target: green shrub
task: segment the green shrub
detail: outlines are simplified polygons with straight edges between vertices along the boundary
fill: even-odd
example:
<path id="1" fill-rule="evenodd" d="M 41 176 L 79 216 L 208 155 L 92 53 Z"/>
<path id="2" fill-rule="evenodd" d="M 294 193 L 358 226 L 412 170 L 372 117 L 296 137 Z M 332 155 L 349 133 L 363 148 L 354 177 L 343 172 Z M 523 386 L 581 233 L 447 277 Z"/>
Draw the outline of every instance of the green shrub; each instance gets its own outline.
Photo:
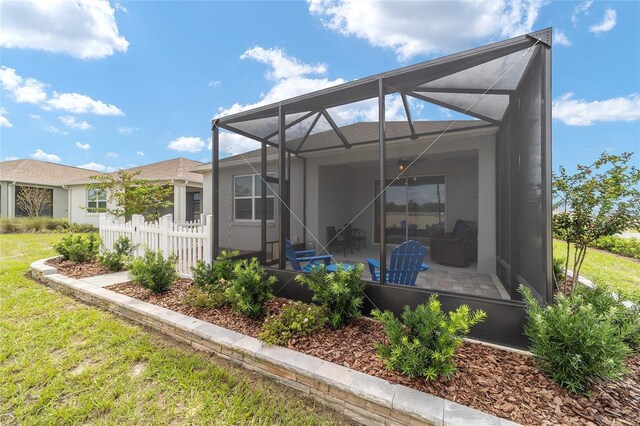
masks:
<path id="1" fill-rule="evenodd" d="M 57 231 L 61 232 L 80 233 L 85 233 L 96 232 L 98 229 L 91 224 L 86 224 L 72 223 L 65 227 L 57 228 Z"/>
<path id="2" fill-rule="evenodd" d="M 636 307 L 627 307 L 617 298 L 613 294 L 609 287 L 601 285 L 597 285 L 593 287 L 579 286 L 573 292 L 583 298 L 584 303 L 591 304 L 597 313 L 608 317 L 618 329 L 621 337 L 632 349 L 640 347 L 640 310 Z"/>
<path id="3" fill-rule="evenodd" d="M 70 260 L 74 262 L 83 263 L 92 261 L 98 255 L 100 244 L 100 238 L 96 233 L 91 233 L 86 238 L 81 235 L 70 235 L 62 238 L 60 242 L 54 245 L 54 250 L 61 255 L 66 260 Z"/>
<path id="4" fill-rule="evenodd" d="M 4 218 L 0 220 L 0 233 L 38 233 L 56 231 L 67 231 L 70 226 L 66 218 L 34 217 L 18 217 L 14 218 Z M 87 231 L 76 231 L 74 230 L 70 232 L 89 232 Z M 90 230 L 93 231 L 93 226 Z"/>
<path id="5" fill-rule="evenodd" d="M 562 258 L 553 257 L 553 266 L 552 264 L 553 270 L 554 283 L 558 288 L 564 280 L 565 271 L 565 263 Z"/>
<path id="6" fill-rule="evenodd" d="M 130 266 L 130 275 L 135 283 L 156 293 L 160 293 L 165 292 L 178 277 L 178 275 L 175 269 L 176 257 L 172 256 L 165 260 L 161 250 L 155 251 L 147 250 L 144 256 L 133 260 Z"/>
<path id="7" fill-rule="evenodd" d="M 242 260 L 235 264 L 233 272 L 234 277 L 231 281 L 230 287 L 226 290 L 227 298 L 235 309 L 242 314 L 251 318 L 257 318 L 263 316 L 266 310 L 265 304 L 272 296 L 272 287 L 277 280 L 274 276 L 267 276 L 266 272 L 259 264 L 258 259 L 254 258 L 250 260 Z"/>
<path id="8" fill-rule="evenodd" d="M 424 377 L 431 380 L 440 376 L 451 377 L 455 370 L 454 359 L 456 349 L 460 346 L 472 327 L 486 319 L 486 312 L 479 310 L 471 312 L 467 305 L 462 305 L 455 310 L 445 314 L 441 309 L 441 304 L 436 295 L 432 295 L 427 304 L 420 304 L 414 311 L 406 305 L 400 321 L 391 311 L 381 312 L 375 309 L 371 314 L 383 324 L 390 344 L 375 343 L 375 346 L 379 356 L 385 361 L 387 368 L 400 372 L 410 377 Z"/>
<path id="9" fill-rule="evenodd" d="M 260 333 L 259 338 L 268 344 L 275 345 L 285 345 L 289 339 L 298 335 L 307 335 L 323 327 L 327 322 L 326 310 L 320 306 L 307 304 L 300 302 L 293 302 L 284 306 L 281 312 L 277 315 L 270 317 L 266 320 Z"/>
<path id="10" fill-rule="evenodd" d="M 606 237 L 602 237 L 598 239 L 593 243 L 593 247 L 600 249 L 609 251 L 615 254 L 640 259 L 640 240 L 633 238 L 624 238 L 616 236 L 608 236 Z"/>
<path id="11" fill-rule="evenodd" d="M 527 303 L 528 322 L 525 326 L 525 334 L 531 339 L 532 345 L 530 349 L 540 370 L 556 383 L 574 393 L 587 394 L 590 383 L 598 379 L 609 380 L 619 379 L 625 371 L 624 364 L 625 358 L 630 352 L 629 346 L 624 342 L 619 327 L 610 315 L 601 313 L 578 292 L 570 296 L 558 295 L 554 304 L 542 308 L 527 287 L 520 286 L 519 290 Z"/>
<path id="12" fill-rule="evenodd" d="M 114 249 L 104 251 L 98 258 L 101 265 L 112 271 L 120 271 L 127 267 L 132 259 L 133 253 L 136 249 L 138 245 L 133 245 L 128 237 L 121 236 L 114 242 Z"/>
<path id="13" fill-rule="evenodd" d="M 310 288 L 313 293 L 312 300 L 327 310 L 329 318 L 328 322 L 330 327 L 336 329 L 355 320 L 361 315 L 360 311 L 363 303 L 363 290 L 366 284 L 361 278 L 364 266 L 358 263 L 352 270 L 346 270 L 339 264 L 335 273 L 326 273 L 324 266 L 315 268 L 309 275 L 301 274 L 296 277 L 297 281 Z"/>
<path id="14" fill-rule="evenodd" d="M 204 288 L 214 286 L 221 280 L 228 281 L 232 279 L 233 277 L 234 266 L 238 261 L 233 258 L 239 254 L 239 251 L 222 251 L 214 263 L 208 264 L 203 261 L 198 261 L 196 267 L 192 268 L 193 282 L 198 287 Z"/>
<path id="15" fill-rule="evenodd" d="M 196 287 L 191 288 L 187 293 L 184 299 L 184 303 L 188 306 L 201 309 L 208 309 L 221 307 L 227 303 L 226 295 L 224 290 L 229 286 L 221 286 L 219 291 L 212 292 Z"/>

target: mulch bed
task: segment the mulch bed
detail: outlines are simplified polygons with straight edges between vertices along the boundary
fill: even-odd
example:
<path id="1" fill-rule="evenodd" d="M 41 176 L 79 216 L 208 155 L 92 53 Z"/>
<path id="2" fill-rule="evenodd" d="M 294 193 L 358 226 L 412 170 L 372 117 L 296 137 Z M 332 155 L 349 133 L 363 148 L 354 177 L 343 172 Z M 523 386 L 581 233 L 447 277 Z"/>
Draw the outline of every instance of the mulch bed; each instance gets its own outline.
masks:
<path id="1" fill-rule="evenodd" d="M 58 273 L 75 279 L 79 279 L 91 277 L 99 275 L 114 273 L 107 268 L 106 268 L 96 261 L 84 263 L 77 263 L 69 260 L 65 260 L 61 257 L 46 260 L 45 265 L 52 266 L 58 269 Z"/>
<path id="2" fill-rule="evenodd" d="M 362 318 L 340 330 L 324 329 L 311 335 L 290 340 L 287 347 L 337 364 L 454 401 L 519 423 L 535 425 L 570 424 L 635 425 L 640 417 L 640 355 L 631 356 L 628 365 L 630 372 L 620 382 L 600 383 L 593 386 L 591 398 L 572 395 L 549 380 L 538 371 L 531 357 L 485 345 L 466 342 L 458 351 L 456 358 L 457 371 L 450 380 L 442 379 L 431 381 L 419 378 L 409 378 L 395 372 L 386 370 L 384 364 L 376 355 L 373 342 L 386 340 L 382 326 L 373 320 Z M 262 326 L 263 320 L 252 320 L 238 314 L 229 307 L 217 309 L 195 309 L 182 304 L 185 295 L 192 285 L 191 280 L 181 279 L 164 294 L 157 295 L 130 282 L 107 287 L 114 291 L 170 309 L 257 338 Z M 277 313 L 287 299 L 275 297 L 268 304 L 269 315 Z"/>

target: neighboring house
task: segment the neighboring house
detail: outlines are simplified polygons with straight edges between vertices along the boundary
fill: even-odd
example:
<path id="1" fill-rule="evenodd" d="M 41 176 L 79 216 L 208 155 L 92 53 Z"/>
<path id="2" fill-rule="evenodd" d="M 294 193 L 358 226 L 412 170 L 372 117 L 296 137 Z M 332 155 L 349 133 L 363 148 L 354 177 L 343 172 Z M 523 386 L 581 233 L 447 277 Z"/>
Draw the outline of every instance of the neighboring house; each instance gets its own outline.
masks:
<path id="1" fill-rule="evenodd" d="M 69 209 L 69 189 L 65 184 L 70 181 L 80 179 L 85 179 L 97 173 L 90 170 L 69 166 L 29 159 L 20 159 L 0 162 L 0 217 L 14 217 L 25 216 L 25 212 L 16 205 L 16 198 L 22 187 L 36 187 L 46 189 L 50 194 L 50 206 L 43 211 L 41 215 L 56 218 L 67 218 Z"/>
<path id="2" fill-rule="evenodd" d="M 202 212 L 202 174 L 190 172 L 193 168 L 203 165 L 203 163 L 185 158 L 176 158 L 141 166 L 125 169 L 129 172 L 139 172 L 135 179 L 146 179 L 151 181 L 165 183 L 173 186 L 173 194 L 170 200 L 174 205 L 163 210 L 161 214 L 173 214 L 175 223 L 197 220 Z M 97 227 L 99 223 L 99 213 L 91 211 L 95 209 L 103 209 L 107 207 L 106 195 L 94 190 L 88 189 L 86 185 L 96 181 L 87 177 L 66 182 L 70 190 L 70 204 L 69 221 L 76 223 L 90 223 Z M 95 171 L 89 175 L 97 175 Z M 117 171 L 109 174 L 115 175 Z"/>
<path id="3" fill-rule="evenodd" d="M 213 163 L 196 168 L 204 177 L 204 212 L 213 214 L 212 256 L 223 248 L 240 249 L 258 257 L 279 280 L 278 294 L 288 297 L 307 299 L 309 295 L 292 282 L 297 272 L 285 256 L 285 239 L 319 249 L 327 244 L 331 229 L 350 224 L 366 235 L 366 248 L 334 251 L 332 262 L 367 263 L 367 257 L 380 261 L 380 284 L 369 282 L 366 288 L 366 307 L 402 312 L 403 306 L 424 303 L 436 292 L 446 310 L 462 304 L 487 311 L 488 320 L 473 330 L 477 337 L 517 346 L 527 345 L 521 329 L 527 318 L 518 288 L 524 284 L 544 303 L 553 301 L 551 215 L 551 28 L 497 43 L 375 75 L 212 120 Z M 385 285 L 393 247 L 410 239 L 430 248 L 423 267 L 413 285 Z M 220 130 L 251 138 L 262 145 L 262 149 L 220 160 Z M 421 111 L 424 117 L 444 116 L 446 110 L 473 118 L 451 121 L 419 121 L 414 118 Z M 404 108 L 405 121 L 385 117 L 387 111 L 399 105 Z M 339 127 L 334 120 L 347 116 L 359 118 L 361 122 Z M 273 193 L 262 190 L 263 180 L 273 187 Z M 367 270 L 362 277 L 372 280 Z M 455 235 L 442 235 L 443 230 Z"/>

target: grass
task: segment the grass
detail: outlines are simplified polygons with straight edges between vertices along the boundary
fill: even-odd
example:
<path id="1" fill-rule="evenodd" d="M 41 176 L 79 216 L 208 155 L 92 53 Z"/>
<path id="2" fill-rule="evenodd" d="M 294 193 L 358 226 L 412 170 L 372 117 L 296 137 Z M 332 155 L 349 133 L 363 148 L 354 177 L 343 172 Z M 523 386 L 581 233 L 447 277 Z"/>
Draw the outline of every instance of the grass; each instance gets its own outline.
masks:
<path id="1" fill-rule="evenodd" d="M 581 271 L 581 275 L 586 277 L 595 283 L 607 285 L 626 298 L 640 304 L 640 262 L 604 251 L 588 248 L 586 256 Z M 566 259 L 566 245 L 561 241 L 555 239 L 553 243 L 554 249 L 554 257 Z M 571 250 L 570 259 L 573 260 L 573 250 Z"/>
<path id="2" fill-rule="evenodd" d="M 323 424 L 344 424 L 346 419 L 289 389 L 245 371 L 216 358 L 212 358 L 154 334 L 102 310 L 84 305 L 71 298 L 55 292 L 25 276 L 29 262 L 55 254 L 50 247 L 62 237 L 56 234 L 32 235 L 0 235 L 0 424 L 40 425 L 47 424 L 276 424 L 296 425 Z"/>

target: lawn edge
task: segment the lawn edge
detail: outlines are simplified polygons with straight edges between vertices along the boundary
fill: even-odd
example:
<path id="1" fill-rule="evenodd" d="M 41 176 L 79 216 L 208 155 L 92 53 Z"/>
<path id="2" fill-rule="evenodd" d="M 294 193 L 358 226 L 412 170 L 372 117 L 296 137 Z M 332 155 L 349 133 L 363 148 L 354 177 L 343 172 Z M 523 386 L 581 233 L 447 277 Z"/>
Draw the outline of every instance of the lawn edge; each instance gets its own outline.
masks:
<path id="1" fill-rule="evenodd" d="M 59 274 L 56 268 L 45 264 L 47 258 L 32 263 L 30 267 L 32 277 L 43 284 L 74 297 L 86 303 L 100 307 L 187 344 L 198 350 L 215 355 L 297 390 L 359 423 L 365 424 L 402 425 L 424 424 L 433 425 L 471 425 L 475 424 L 516 425 L 511 421 L 423 392 L 397 384 L 308 355 L 278 346 L 269 346 L 259 340 L 174 311 L 102 288 Z"/>

